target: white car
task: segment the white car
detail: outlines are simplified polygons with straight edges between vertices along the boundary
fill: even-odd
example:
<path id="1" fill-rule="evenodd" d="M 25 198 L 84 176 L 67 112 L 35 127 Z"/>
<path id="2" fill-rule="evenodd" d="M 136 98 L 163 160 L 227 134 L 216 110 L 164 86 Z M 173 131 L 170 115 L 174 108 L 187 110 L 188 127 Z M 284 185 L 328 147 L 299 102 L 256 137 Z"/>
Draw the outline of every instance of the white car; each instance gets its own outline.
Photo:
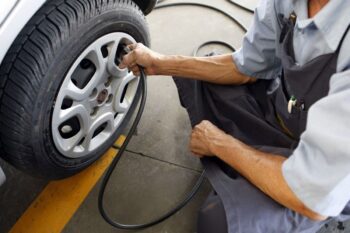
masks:
<path id="1" fill-rule="evenodd" d="M 70 176 L 84 169 L 101 156 L 115 141 L 133 112 L 139 97 L 139 78 L 132 75 L 127 69 L 121 70 L 118 65 L 123 54 L 123 47 L 130 43 L 141 42 L 149 46 L 149 33 L 144 15 L 149 13 L 156 4 L 156 0 L 12 0 L 0 1 L 0 156 L 16 167 L 32 175 L 55 179 Z M 4 175 L 0 167 L 0 183 L 4 182 Z"/>

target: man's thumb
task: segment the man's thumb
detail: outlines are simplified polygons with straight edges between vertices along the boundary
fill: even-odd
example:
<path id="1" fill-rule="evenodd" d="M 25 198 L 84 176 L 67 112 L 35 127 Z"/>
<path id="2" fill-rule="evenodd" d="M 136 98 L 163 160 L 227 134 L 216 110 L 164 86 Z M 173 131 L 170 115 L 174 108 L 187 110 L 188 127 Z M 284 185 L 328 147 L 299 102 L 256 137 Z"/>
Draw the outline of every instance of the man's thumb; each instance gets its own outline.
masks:
<path id="1" fill-rule="evenodd" d="M 119 68 L 123 69 L 128 67 L 128 64 L 130 63 L 128 63 L 130 59 L 129 56 L 131 55 L 127 54 L 123 56 L 121 60 L 121 62 L 119 66 Z"/>

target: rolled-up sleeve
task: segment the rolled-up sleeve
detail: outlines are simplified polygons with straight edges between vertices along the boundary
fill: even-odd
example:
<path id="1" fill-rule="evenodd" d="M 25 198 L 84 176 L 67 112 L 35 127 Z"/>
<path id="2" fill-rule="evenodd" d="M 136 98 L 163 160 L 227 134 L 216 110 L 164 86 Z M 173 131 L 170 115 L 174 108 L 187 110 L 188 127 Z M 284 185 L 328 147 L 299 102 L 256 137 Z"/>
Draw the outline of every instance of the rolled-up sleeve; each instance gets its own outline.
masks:
<path id="1" fill-rule="evenodd" d="M 318 101 L 311 107 L 309 111 L 306 130 L 301 137 L 300 143 L 290 158 L 284 162 L 282 170 L 285 180 L 296 195 L 307 207 L 323 216 L 338 216 L 350 200 L 350 69 L 332 76 L 330 84 L 330 91 L 328 96 Z"/>
<path id="2" fill-rule="evenodd" d="M 281 68 L 281 64 L 280 59 L 276 57 L 276 39 L 278 24 L 276 15 L 277 15 L 274 4 L 274 0 L 261 0 L 255 11 L 253 22 L 243 40 L 242 47 L 233 54 L 234 61 L 240 72 L 251 77 L 262 79 L 274 79 Z"/>

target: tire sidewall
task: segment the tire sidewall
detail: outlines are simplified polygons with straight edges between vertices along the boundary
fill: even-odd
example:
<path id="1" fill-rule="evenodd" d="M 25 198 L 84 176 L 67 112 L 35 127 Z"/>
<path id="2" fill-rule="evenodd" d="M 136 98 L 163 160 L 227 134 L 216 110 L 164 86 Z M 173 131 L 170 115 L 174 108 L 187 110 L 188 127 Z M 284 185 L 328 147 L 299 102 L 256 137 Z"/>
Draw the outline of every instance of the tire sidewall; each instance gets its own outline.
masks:
<path id="1" fill-rule="evenodd" d="M 68 158 L 59 153 L 55 146 L 52 136 L 51 125 L 51 121 L 54 107 L 54 103 L 64 79 L 71 66 L 81 53 L 87 47 L 97 39 L 107 34 L 115 32 L 123 32 L 132 36 L 136 41 L 149 45 L 149 34 L 144 21 L 140 16 L 136 15 L 130 14 L 130 10 L 122 9 L 114 9 L 92 18 L 82 25 L 77 25 L 70 35 L 64 41 L 56 54 L 44 77 L 39 91 L 37 95 L 37 100 L 33 110 L 32 118 L 33 120 L 32 142 L 34 155 L 39 156 L 36 160 L 41 176 L 43 171 L 48 173 L 47 176 L 54 178 L 60 178 L 68 176 L 77 172 L 84 168 L 93 162 L 106 152 L 115 141 L 120 133 L 119 129 L 102 145 L 97 149 L 86 156 L 75 159 Z M 122 123 L 125 124 L 133 111 L 132 107 Z M 50 172 L 53 167 L 55 172 Z"/>

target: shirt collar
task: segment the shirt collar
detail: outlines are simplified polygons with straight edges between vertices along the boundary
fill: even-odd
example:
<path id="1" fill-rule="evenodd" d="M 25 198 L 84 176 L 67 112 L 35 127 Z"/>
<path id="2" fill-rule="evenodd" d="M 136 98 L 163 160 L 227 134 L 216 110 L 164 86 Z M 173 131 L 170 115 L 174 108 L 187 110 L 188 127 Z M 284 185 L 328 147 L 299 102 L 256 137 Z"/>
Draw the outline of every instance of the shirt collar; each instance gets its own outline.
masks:
<path id="1" fill-rule="evenodd" d="M 350 23 L 350 0 L 330 0 L 325 7 L 312 18 L 308 19 L 308 0 L 292 0 L 293 4 L 294 10 L 297 16 L 297 21 L 296 26 L 301 29 L 312 27 L 316 27 L 322 33 L 325 40 L 330 48 L 334 51 L 336 50 L 344 34 Z"/>

